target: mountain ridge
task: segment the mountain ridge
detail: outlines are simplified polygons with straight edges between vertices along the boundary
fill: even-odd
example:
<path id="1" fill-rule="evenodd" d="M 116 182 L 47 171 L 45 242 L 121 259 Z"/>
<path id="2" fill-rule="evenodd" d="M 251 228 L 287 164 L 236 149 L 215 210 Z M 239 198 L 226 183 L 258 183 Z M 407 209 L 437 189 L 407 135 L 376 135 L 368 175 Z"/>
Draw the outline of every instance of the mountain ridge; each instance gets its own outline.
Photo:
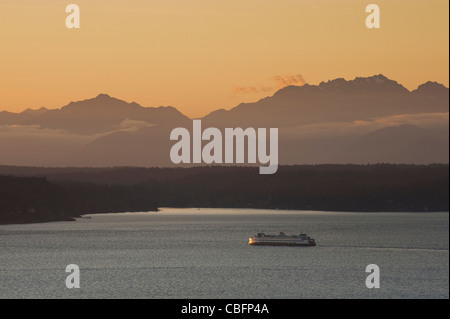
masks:
<path id="1" fill-rule="evenodd" d="M 129 103 L 125 101 L 112 97 L 107 94 L 102 93 L 95 97 L 79 101 L 71 102 L 64 106 L 58 109 L 51 109 L 44 112 L 35 113 L 35 116 L 29 112 L 26 118 L 18 123 L 7 123 L 11 124 L 38 125 L 43 128 L 56 129 L 62 129 L 72 133 L 83 134 L 98 134 L 113 131 L 125 120 L 143 121 L 151 125 L 164 125 L 169 122 L 181 125 L 185 124 L 190 120 L 173 106 L 147 107 L 142 106 L 135 102 Z"/>
<path id="2" fill-rule="evenodd" d="M 394 162 L 419 163 L 448 162 L 448 157 L 443 154 L 448 147 L 448 135 L 449 89 L 440 83 L 428 81 L 411 91 L 381 74 L 367 78 L 359 77 L 349 81 L 340 78 L 314 85 L 288 86 L 279 90 L 272 95 L 251 103 L 241 103 L 230 110 L 218 109 L 202 118 L 202 127 L 216 127 L 223 130 L 228 127 L 279 128 L 279 151 L 280 165 L 287 164 Z M 173 166 L 169 156 L 170 148 L 174 143 L 169 138 L 171 130 L 177 127 L 192 129 L 192 120 L 171 106 L 145 107 L 135 102 L 127 102 L 101 92 L 95 97 L 79 101 L 73 101 L 58 109 L 26 110 L 20 113 L 0 112 L 0 164 L 13 165 L 72 166 Z M 418 125 L 420 130 L 407 131 L 408 127 L 386 131 L 391 135 L 385 138 L 371 138 L 370 133 L 389 127 L 400 127 L 405 124 Z"/>
<path id="3" fill-rule="evenodd" d="M 343 78 L 338 78 L 321 82 L 317 85 L 313 85 L 307 83 L 302 86 L 289 85 L 278 90 L 271 96 L 264 97 L 257 101 L 248 103 L 241 103 L 229 110 L 222 108 L 214 110 L 201 118 L 205 118 L 213 113 L 231 110 L 246 105 L 257 103 L 278 96 L 283 96 L 288 92 L 309 92 L 314 91 L 322 93 L 326 91 L 336 92 L 337 89 L 346 90 L 346 93 L 352 93 L 351 89 L 358 88 L 360 91 L 372 86 L 372 90 L 376 87 L 392 88 L 394 91 L 402 93 L 437 93 L 448 93 L 449 89 L 442 84 L 434 81 L 427 81 L 421 84 L 415 89 L 410 91 L 402 85 L 395 81 L 388 78 L 382 74 L 366 77 L 356 77 L 352 80 L 347 80 Z M 41 114 L 49 111 L 70 109 L 93 101 L 106 101 L 110 103 L 123 103 L 132 108 L 157 109 L 167 109 L 176 110 L 182 114 L 178 109 L 172 106 L 146 107 L 141 105 L 135 101 L 129 102 L 113 97 L 106 93 L 100 93 L 95 97 L 77 101 L 72 101 L 60 108 L 50 109 L 43 107 L 36 109 L 29 108 L 21 112 L 0 111 L 0 113 L 19 114 L 25 114 L 30 113 Z"/>
<path id="4" fill-rule="evenodd" d="M 422 84 L 415 90 L 410 91 L 397 82 L 389 79 L 383 75 L 379 74 L 371 77 L 359 77 L 348 81 L 342 78 L 332 80 L 315 85 L 306 84 L 302 86 L 288 86 L 279 90 L 272 95 L 251 103 L 242 103 L 231 109 L 218 112 L 214 111 L 203 117 L 210 126 L 220 127 L 249 125 L 255 127 L 281 127 L 322 122 L 336 122 L 362 120 L 370 120 L 377 117 L 389 115 L 397 115 L 409 113 L 448 112 L 448 98 L 449 90 L 441 84 L 429 81 Z M 428 93 L 436 91 L 440 93 L 436 95 Z"/>

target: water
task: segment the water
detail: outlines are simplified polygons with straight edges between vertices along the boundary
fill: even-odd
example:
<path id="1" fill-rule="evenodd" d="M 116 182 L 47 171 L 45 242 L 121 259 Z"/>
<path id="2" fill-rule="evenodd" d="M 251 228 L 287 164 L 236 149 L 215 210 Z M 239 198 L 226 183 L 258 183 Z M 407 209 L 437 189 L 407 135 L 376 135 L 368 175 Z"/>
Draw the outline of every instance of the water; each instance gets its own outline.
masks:
<path id="1" fill-rule="evenodd" d="M 356 213 L 223 209 L 165 209 L 160 212 L 92 215 L 90 219 L 81 219 L 75 222 L 62 222 L 38 224 L 0 226 L 0 298 L 449 298 L 449 213 Z M 317 247 L 286 247 L 248 246 L 248 237 L 261 230 L 266 232 L 307 233 L 317 240 Z M 66 274 L 65 269 L 68 264 L 77 264 L 81 270 L 81 289 L 67 289 L 65 285 Z M 368 264 L 377 264 L 380 268 L 380 289 L 368 289 L 364 283 L 369 274 L 364 271 Z"/>

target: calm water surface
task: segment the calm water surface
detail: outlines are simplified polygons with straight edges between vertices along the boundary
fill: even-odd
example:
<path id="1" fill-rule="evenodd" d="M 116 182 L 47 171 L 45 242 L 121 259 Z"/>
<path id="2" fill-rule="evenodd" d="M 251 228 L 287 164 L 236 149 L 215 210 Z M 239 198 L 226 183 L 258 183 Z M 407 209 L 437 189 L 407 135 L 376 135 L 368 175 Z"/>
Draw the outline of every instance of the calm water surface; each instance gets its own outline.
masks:
<path id="1" fill-rule="evenodd" d="M 449 298 L 449 213 L 352 213 L 227 209 L 164 209 L 160 212 L 90 215 L 92 219 L 80 219 L 75 222 L 62 222 L 38 224 L 0 226 L 0 298 Z M 318 247 L 264 247 L 247 245 L 248 238 L 261 230 L 267 233 L 285 232 L 290 234 L 304 232 L 316 239 Z M 366 274 L 365 269 L 368 264 L 378 264 L 381 272 L 381 289 L 367 289 L 365 285 Z M 67 264 L 77 264 L 81 270 L 81 288 L 68 290 L 65 285 Z"/>

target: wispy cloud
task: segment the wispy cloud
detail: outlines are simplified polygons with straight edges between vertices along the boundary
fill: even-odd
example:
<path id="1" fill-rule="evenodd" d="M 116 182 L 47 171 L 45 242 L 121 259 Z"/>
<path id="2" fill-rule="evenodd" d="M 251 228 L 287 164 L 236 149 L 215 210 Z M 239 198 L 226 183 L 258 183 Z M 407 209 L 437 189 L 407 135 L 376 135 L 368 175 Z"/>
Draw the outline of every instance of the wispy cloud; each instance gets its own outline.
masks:
<path id="1" fill-rule="evenodd" d="M 233 88 L 233 92 L 236 94 L 245 94 L 263 92 L 268 92 L 273 90 L 273 87 L 267 86 L 257 85 L 259 86 L 251 86 L 235 87 Z"/>
<path id="2" fill-rule="evenodd" d="M 155 125 L 151 124 L 145 121 L 131 120 L 127 118 L 117 125 L 116 124 L 116 128 L 120 131 L 127 131 L 131 132 L 141 130 L 139 129 L 150 127 Z"/>
<path id="3" fill-rule="evenodd" d="M 297 74 L 295 75 L 281 75 L 273 76 L 272 79 L 278 86 L 278 88 L 281 88 L 292 85 L 298 86 L 302 86 L 306 83 L 302 75 L 301 74 Z"/>
<path id="4" fill-rule="evenodd" d="M 275 84 L 269 85 L 264 85 L 260 84 L 251 86 L 237 86 L 233 88 L 233 94 L 247 94 L 264 92 L 268 92 L 283 88 L 287 86 L 293 85 L 298 86 L 303 86 L 306 82 L 301 74 L 296 74 L 294 75 L 277 75 L 270 78 L 270 80 Z"/>
<path id="5" fill-rule="evenodd" d="M 301 139 L 320 138 L 354 135 L 362 136 L 364 134 L 390 126 L 413 125 L 426 129 L 439 129 L 448 128 L 449 112 L 445 113 L 431 113 L 409 114 L 396 115 L 376 118 L 369 120 L 361 120 L 346 122 L 335 122 L 308 124 L 282 128 L 280 130 L 280 136 L 287 138 L 297 138 Z"/>

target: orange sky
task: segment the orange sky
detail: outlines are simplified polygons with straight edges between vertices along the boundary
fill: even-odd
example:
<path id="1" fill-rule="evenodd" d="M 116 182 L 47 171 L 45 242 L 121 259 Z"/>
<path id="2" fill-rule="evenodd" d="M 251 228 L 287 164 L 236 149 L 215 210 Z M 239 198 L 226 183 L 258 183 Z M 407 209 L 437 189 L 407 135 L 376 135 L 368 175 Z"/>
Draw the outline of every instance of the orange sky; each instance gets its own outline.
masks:
<path id="1" fill-rule="evenodd" d="M 1 0 L 0 5 L 0 110 L 19 111 L 29 107 L 60 107 L 71 101 L 94 97 L 102 92 L 130 102 L 135 101 L 144 106 L 173 105 L 188 116 L 202 116 L 220 107 L 231 108 L 242 102 L 250 102 L 274 93 L 284 80 L 304 78 L 307 83 L 317 84 L 321 81 L 339 77 L 350 79 L 382 73 L 411 89 L 428 80 L 438 81 L 448 86 L 449 70 L 449 0 L 376 0 L 372 1 L 350 0 L 76 0 L 69 2 L 53 0 Z M 370 3 L 379 4 L 381 11 L 381 29 L 366 29 L 365 24 L 365 6 Z M 70 3 L 78 4 L 81 11 L 81 28 L 76 30 L 65 28 L 65 6 Z"/>

